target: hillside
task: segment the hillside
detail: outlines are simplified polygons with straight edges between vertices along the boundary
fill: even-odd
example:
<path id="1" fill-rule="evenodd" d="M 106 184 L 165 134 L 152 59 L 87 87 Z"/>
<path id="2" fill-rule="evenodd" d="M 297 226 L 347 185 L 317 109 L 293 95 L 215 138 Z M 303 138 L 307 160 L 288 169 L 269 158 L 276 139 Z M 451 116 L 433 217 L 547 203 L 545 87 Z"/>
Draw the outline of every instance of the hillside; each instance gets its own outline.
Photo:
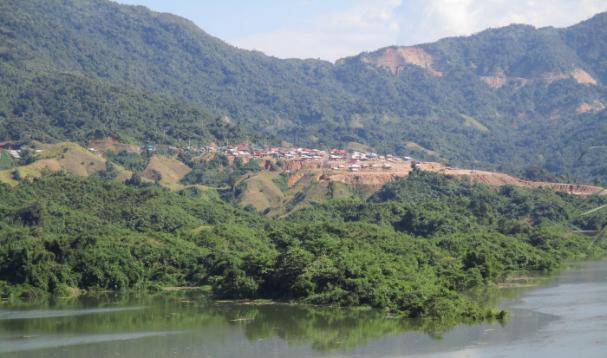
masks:
<path id="1" fill-rule="evenodd" d="M 336 64 L 315 60 L 281 60 L 256 52 L 240 50 L 209 35 L 186 20 L 172 15 L 155 13 L 142 7 L 124 6 L 105 0 L 7 0 L 0 3 L 0 77 L 6 89 L 0 93 L 0 114 L 4 138 L 22 135 L 22 123 L 41 123 L 46 128 L 35 135 L 37 139 L 78 140 L 100 128 L 108 135 L 120 135 L 126 139 L 164 141 L 163 126 L 183 126 L 168 139 L 186 141 L 195 131 L 199 111 L 228 116 L 261 137 L 276 136 L 265 141 L 285 140 L 299 145 L 344 147 L 358 143 L 369 145 L 378 150 L 445 160 L 455 164 L 516 173 L 529 165 L 538 165 L 561 175 L 586 181 L 604 181 L 607 170 L 602 147 L 606 139 L 607 70 L 605 50 L 607 14 L 600 14 L 578 25 L 561 29 L 516 25 L 484 31 L 469 37 L 452 38 L 412 47 L 391 47 L 339 60 Z M 123 93 L 129 104 L 123 109 L 135 113 L 148 107 L 133 105 L 143 99 L 157 108 L 151 112 L 171 113 L 150 121 L 147 115 L 129 115 L 146 127 L 135 132 L 119 124 L 106 125 L 106 114 L 115 118 L 111 92 Z M 93 98 L 111 98 L 108 104 L 83 107 L 77 114 L 54 104 L 80 102 L 57 88 L 46 102 L 37 101 L 39 89 L 62 82 L 65 75 L 76 87 L 75 92 L 85 94 L 96 88 Z M 81 116 L 89 119 L 84 129 L 63 131 Z M 195 135 L 202 140 L 213 140 L 211 135 Z M 174 107 L 193 109 L 175 114 Z M 25 89 L 16 84 L 26 82 Z"/>
<path id="2" fill-rule="evenodd" d="M 91 140 L 88 148 L 69 142 L 50 144 L 37 143 L 29 148 L 21 150 L 22 157 L 20 161 L 12 160 L 6 151 L 0 149 L 5 162 L 4 169 L 0 169 L 0 182 L 15 186 L 25 181 L 61 172 L 81 177 L 97 177 L 143 187 L 154 184 L 175 191 L 193 188 L 216 192 L 226 201 L 271 217 L 280 217 L 312 205 L 339 199 L 368 198 L 385 186 L 408 176 L 416 170 L 450 176 L 466 182 L 479 183 L 494 187 L 518 187 L 530 189 L 544 189 L 583 197 L 592 196 L 607 196 L 607 191 L 604 187 L 552 181 L 535 172 L 535 180 L 527 180 L 503 173 L 451 167 L 438 162 L 422 162 L 392 156 L 374 159 L 330 158 L 328 154 L 317 159 L 287 158 L 276 158 L 272 156 L 230 155 L 230 149 L 203 154 L 190 152 L 172 146 L 160 146 L 151 152 L 137 146 L 119 142 L 111 137 L 101 140 Z"/>
<path id="3" fill-rule="evenodd" d="M 584 199 L 548 191 L 508 188 L 498 191 L 483 185 L 467 183 L 430 173 L 417 173 L 407 178 L 390 184 L 367 200 L 339 200 L 309 207 L 283 219 L 270 219 L 232 207 L 198 190 L 190 189 L 175 193 L 157 187 L 142 188 L 96 179 L 57 174 L 26 181 L 13 188 L 0 183 L 0 298 L 39 297 L 48 292 L 63 295 L 76 294 L 81 290 L 159 289 L 168 286 L 203 287 L 217 298 L 259 298 L 344 306 L 366 306 L 386 309 L 406 317 L 441 319 L 454 322 L 504 318 L 505 314 L 479 304 L 463 293 L 466 289 L 485 287 L 522 271 L 549 271 L 559 267 L 564 260 L 591 258 L 604 254 L 606 242 L 575 232 L 579 230 L 598 232 L 605 228 L 605 198 Z"/>
<path id="4" fill-rule="evenodd" d="M 331 200 L 357 197 L 366 198 L 381 190 L 385 186 L 411 175 L 411 162 L 402 162 L 392 163 L 389 169 L 382 168 L 384 161 L 366 162 L 367 168 L 359 171 L 350 171 L 339 168 L 332 169 L 337 163 L 313 162 L 306 167 L 301 167 L 296 161 L 286 167 L 287 171 L 270 172 L 266 171 L 253 175 L 247 175 L 239 184 L 244 188 L 238 192 L 237 201 L 241 206 L 250 205 L 259 211 L 271 216 L 278 216 L 287 214 L 314 204 L 324 203 Z M 425 162 L 416 166 L 420 172 L 434 173 L 456 178 L 464 182 L 477 183 L 493 187 L 516 187 L 530 189 L 542 189 L 584 197 L 591 196 L 607 196 L 607 188 L 587 185 L 525 180 L 504 173 L 464 169 L 449 167 L 433 162 Z M 279 185 L 282 178 L 285 184 Z"/>
<path id="5" fill-rule="evenodd" d="M 31 163 L 20 165 L 15 165 L 0 171 L 0 182 L 12 185 L 18 185 L 21 180 L 25 178 L 36 178 L 63 171 L 72 175 L 82 177 L 88 177 L 92 175 L 98 175 L 108 170 L 108 161 L 103 157 L 95 153 L 89 151 L 75 143 L 67 143 L 47 144 L 39 144 L 36 148 L 37 153 L 32 155 Z M 123 181 L 129 179 L 132 173 L 119 165 L 113 164 L 112 169 L 115 179 L 119 181 Z"/>
<path id="6" fill-rule="evenodd" d="M 241 126 L 229 123 L 199 106 L 190 104 L 173 98 L 109 84 L 101 80 L 88 78 L 80 74 L 69 74 L 58 72 L 50 72 L 19 68 L 0 62 L 0 84 L 4 90 L 0 94 L 0 141 L 9 140 L 26 142 L 33 140 L 45 142 L 64 141 L 76 141 L 82 143 L 95 139 L 104 139 L 108 136 L 118 138 L 122 141 L 138 144 L 148 143 L 202 143 L 246 140 L 249 136 Z"/>

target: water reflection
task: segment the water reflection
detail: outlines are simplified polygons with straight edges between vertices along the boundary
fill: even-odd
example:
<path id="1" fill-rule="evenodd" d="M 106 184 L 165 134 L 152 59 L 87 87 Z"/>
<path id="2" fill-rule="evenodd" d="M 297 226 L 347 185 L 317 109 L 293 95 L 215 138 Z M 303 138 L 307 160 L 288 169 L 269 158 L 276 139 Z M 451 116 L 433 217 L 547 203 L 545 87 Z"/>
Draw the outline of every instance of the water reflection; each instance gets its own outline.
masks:
<path id="1" fill-rule="evenodd" d="M 204 296 L 191 293 L 172 293 L 153 296 L 111 296 L 87 297 L 77 300 L 64 300 L 38 305 L 5 308 L 0 310 L 0 339 L 3 343 L 0 352 L 6 352 L 105 342 L 104 341 L 138 339 L 178 332 L 182 336 L 198 337 L 199 342 L 204 342 L 209 329 L 230 336 L 236 333 L 243 336 L 249 342 L 266 342 L 278 339 L 289 346 L 305 346 L 310 351 L 325 352 L 351 350 L 380 337 L 395 336 L 410 331 L 423 331 L 430 337 L 437 338 L 455 326 L 458 322 L 406 320 L 391 316 L 386 312 L 367 309 L 351 309 L 323 308 L 297 305 L 275 304 L 224 303 L 208 301 Z M 177 341 L 184 338 L 171 337 L 166 339 Z"/>
<path id="2" fill-rule="evenodd" d="M 81 309 L 70 309 L 58 310 L 54 309 L 38 310 L 35 309 L 31 310 L 0 310 L 0 320 L 17 320 L 42 318 L 65 317 L 83 315 L 100 314 L 118 312 L 143 309 L 143 307 L 121 307 L 119 308 L 103 308 Z"/>
<path id="3" fill-rule="evenodd" d="M 111 297 L 87 298 L 83 301 L 72 301 L 53 303 L 48 309 L 38 306 L 27 309 L 0 309 L 0 339 L 5 340 L 15 336 L 39 340 L 40 336 L 59 333 L 63 335 L 86 335 L 87 339 L 81 338 L 82 343 L 94 342 L 97 338 L 91 338 L 94 333 L 99 335 L 97 340 L 106 340 L 118 331 L 127 339 L 146 337 L 141 331 L 156 331 L 164 333 L 168 330 L 195 333 L 206 328 L 240 331 L 250 341 L 268 340 L 277 337 L 291 345 L 310 345 L 314 350 L 327 351 L 355 347 L 375 338 L 415 330 L 422 330 L 436 336 L 454 326 L 456 322 L 427 322 L 398 319 L 378 310 L 322 308 L 282 304 L 253 305 L 241 303 L 216 303 L 207 301 L 203 296 L 174 293 L 170 295 L 161 295 L 150 297 Z M 127 305 L 123 307 L 85 308 L 94 304 L 98 306 Z M 67 346 L 79 340 L 61 338 Z M 11 350 L 4 343 L 0 352 Z M 27 344 L 12 345 L 12 347 L 31 347 Z M 43 341 L 55 339 L 51 336 Z"/>
<path id="4" fill-rule="evenodd" d="M 556 356 L 562 352 L 575 353 L 577 341 L 591 347 L 607 348 L 607 286 L 607 262 L 586 265 L 584 269 L 570 272 L 541 288 L 526 289 L 490 290 L 475 295 L 492 304 L 507 297 L 513 317 L 505 326 L 495 323 L 469 325 L 447 322 L 402 320 L 376 310 L 319 308 L 281 304 L 254 305 L 243 303 L 222 303 L 209 301 L 201 294 L 176 292 L 151 296 L 109 295 L 35 304 L 5 303 L 0 305 L 0 355 L 15 357 L 79 357 L 84 356 L 107 357 L 121 356 L 150 358 L 171 356 L 188 357 L 318 357 L 322 356 L 357 357 L 449 356 L 454 355 L 490 357 L 518 355 L 534 352 L 540 357 L 544 351 Z M 548 349 L 551 340 L 566 342 L 574 348 L 558 345 L 560 352 Z"/>

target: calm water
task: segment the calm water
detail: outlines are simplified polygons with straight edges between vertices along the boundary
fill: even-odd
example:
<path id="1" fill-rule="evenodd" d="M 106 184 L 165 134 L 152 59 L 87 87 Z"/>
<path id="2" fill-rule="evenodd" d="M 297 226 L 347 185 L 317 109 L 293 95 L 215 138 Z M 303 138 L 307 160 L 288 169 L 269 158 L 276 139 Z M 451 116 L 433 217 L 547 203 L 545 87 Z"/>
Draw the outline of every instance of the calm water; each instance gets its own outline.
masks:
<path id="1" fill-rule="evenodd" d="M 378 311 L 322 309 L 287 305 L 254 305 L 206 302 L 193 294 L 168 294 L 152 297 L 102 297 L 56 302 L 41 307 L 0 304 L 0 357 L 223 357 L 602 357 L 607 357 L 607 261 L 587 264 L 564 274 L 544 286 L 523 290 L 504 290 L 500 294 L 512 297 L 501 304 L 514 314 L 507 324 L 460 325 L 449 327 L 393 319 Z"/>

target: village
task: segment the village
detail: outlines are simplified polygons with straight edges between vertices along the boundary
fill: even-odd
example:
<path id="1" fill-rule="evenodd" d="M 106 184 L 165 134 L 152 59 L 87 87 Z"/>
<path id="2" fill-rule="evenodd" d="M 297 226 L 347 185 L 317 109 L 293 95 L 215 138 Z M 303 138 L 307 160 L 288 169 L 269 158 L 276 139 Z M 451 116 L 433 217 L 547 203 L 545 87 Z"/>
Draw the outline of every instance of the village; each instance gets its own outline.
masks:
<path id="1" fill-rule="evenodd" d="M 301 169 L 320 169 L 324 170 L 357 172 L 364 171 L 398 171 L 409 169 L 413 163 L 424 164 L 425 162 L 417 161 L 408 156 L 400 156 L 389 154 L 379 154 L 375 152 L 362 152 L 353 150 L 337 149 L 324 150 L 298 147 L 272 147 L 264 148 L 251 144 L 239 144 L 219 146 L 215 145 L 198 146 L 194 145 L 178 146 L 148 143 L 139 147 L 133 146 L 138 153 L 151 156 L 157 154 L 178 154 L 184 152 L 200 156 L 218 154 L 224 155 L 231 160 L 239 158 L 246 162 L 253 159 L 277 162 L 282 161 L 286 163 L 287 170 L 294 167 Z M 0 143 L 0 153 L 5 152 L 15 161 L 20 161 L 25 153 L 38 154 L 43 152 L 36 143 L 22 144 L 11 142 Z M 105 150 L 101 148 L 92 141 L 86 148 L 89 152 L 101 155 Z"/>
<path id="2" fill-rule="evenodd" d="M 323 150 L 298 147 L 279 147 L 261 148 L 246 144 L 239 144 L 228 146 L 217 146 L 191 147 L 186 149 L 200 154 L 209 153 L 219 153 L 231 158 L 240 158 L 245 160 L 258 159 L 267 159 L 282 160 L 288 163 L 297 162 L 301 167 L 309 169 L 328 169 L 336 171 L 345 170 L 350 172 L 392 170 L 400 166 L 410 166 L 415 160 L 408 156 L 398 156 L 390 154 L 383 155 L 373 152 L 361 152 L 352 150 L 338 149 Z M 145 150 L 156 150 L 153 146 L 147 146 Z"/>

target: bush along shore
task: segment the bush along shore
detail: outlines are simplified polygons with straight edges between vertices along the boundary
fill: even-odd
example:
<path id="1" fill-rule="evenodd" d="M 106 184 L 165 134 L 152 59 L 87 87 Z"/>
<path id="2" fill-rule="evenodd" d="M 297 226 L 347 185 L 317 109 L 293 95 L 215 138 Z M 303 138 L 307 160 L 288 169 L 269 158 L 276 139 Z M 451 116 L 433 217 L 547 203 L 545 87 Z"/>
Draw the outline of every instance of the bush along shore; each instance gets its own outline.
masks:
<path id="1" fill-rule="evenodd" d="M 367 200 L 353 199 L 314 204 L 280 219 L 269 219 L 257 213 L 238 209 L 222 201 L 217 193 L 195 189 L 172 192 L 156 186 L 141 187 L 92 178 L 83 179 L 60 173 L 32 180 L 26 178 L 18 187 L 0 186 L 0 293 L 3 299 L 77 294 L 83 290 L 103 290 L 158 289 L 164 287 L 205 287 L 213 297 L 223 299 L 266 299 L 338 306 L 364 306 L 389 310 L 405 317 L 453 319 L 475 321 L 491 318 L 504 319 L 506 314 L 470 299 L 462 292 L 496 283 L 513 273 L 554 271 L 565 261 L 590 259 L 604 256 L 607 244 L 598 236 L 607 223 L 607 211 L 594 209 L 607 204 L 606 198 L 595 197 L 581 198 L 547 191 L 507 187 L 497 188 L 468 183 L 444 176 L 416 171 L 407 178 L 389 184 Z"/>

